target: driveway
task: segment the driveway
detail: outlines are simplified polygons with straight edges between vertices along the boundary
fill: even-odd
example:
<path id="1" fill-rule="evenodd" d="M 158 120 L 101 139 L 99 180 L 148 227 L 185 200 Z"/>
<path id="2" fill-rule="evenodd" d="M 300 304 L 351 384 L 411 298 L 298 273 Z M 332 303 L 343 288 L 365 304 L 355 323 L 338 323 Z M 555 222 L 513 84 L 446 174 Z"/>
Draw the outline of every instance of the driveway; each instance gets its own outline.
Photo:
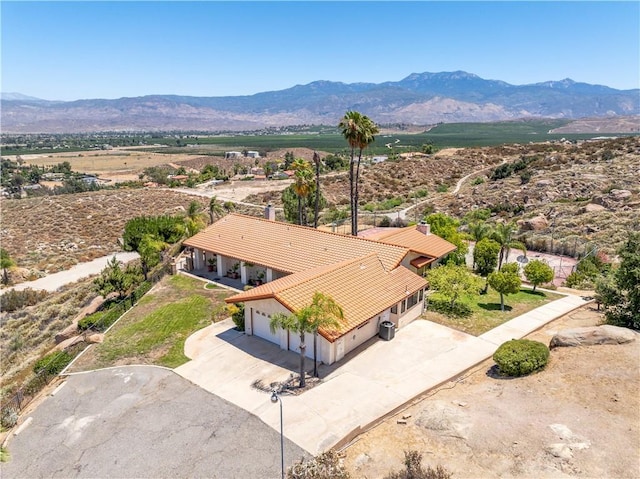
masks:
<path id="1" fill-rule="evenodd" d="M 452 380 L 491 356 L 500 344 L 511 339 L 522 337 L 587 302 L 578 296 L 567 296 L 509 321 L 481 336 L 475 337 L 429 321 L 417 320 L 397 331 L 391 341 L 373 338 L 337 364 L 320 367 L 321 383 L 299 395 L 282 395 L 285 436 L 310 453 L 316 454 L 337 444 L 433 388 Z M 275 430 L 279 430 L 279 410 L 270 403 L 269 395 L 252 387 L 254 380 L 260 380 L 265 384 L 286 379 L 297 371 L 298 354 L 283 350 L 266 340 L 235 331 L 230 319 L 210 326 L 192 335 L 185 344 L 186 354 L 193 360 L 174 370 L 196 384 L 256 415 Z M 307 371 L 313 364 L 307 360 Z"/>
<path id="2" fill-rule="evenodd" d="M 150 366 L 127 366 L 71 375 L 56 393 L 39 405 L 31 415 L 31 422 L 9 442 L 10 461 L 0 465 L 0 475 L 4 478 L 200 478 L 280 478 L 280 434 L 248 412 L 196 386 L 168 369 Z M 285 466 L 304 455 L 304 450 L 285 440 Z"/>

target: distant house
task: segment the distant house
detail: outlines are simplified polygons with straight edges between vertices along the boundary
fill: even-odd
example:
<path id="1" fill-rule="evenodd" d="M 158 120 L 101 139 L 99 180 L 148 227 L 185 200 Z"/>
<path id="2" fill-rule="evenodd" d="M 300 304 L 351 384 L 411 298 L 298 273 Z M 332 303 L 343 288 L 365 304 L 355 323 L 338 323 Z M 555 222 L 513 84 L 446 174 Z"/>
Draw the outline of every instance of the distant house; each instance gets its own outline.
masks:
<path id="1" fill-rule="evenodd" d="M 225 159 L 231 159 L 242 158 L 243 156 L 241 152 L 237 151 L 228 151 L 230 152 L 225 152 Z"/>
<path id="2" fill-rule="evenodd" d="M 183 243 L 194 251 L 194 268 L 204 270 L 210 258 L 216 258 L 217 276 L 238 276 L 241 284 L 248 284 L 253 278 L 262 277 L 265 283 L 225 299 L 230 303 L 245 303 L 245 331 L 277 344 L 284 349 L 299 351 L 299 336 L 281 328 L 271 333 L 270 320 L 274 313 L 290 314 L 310 304 L 315 291 L 330 295 L 344 310 L 344 321 L 338 329 L 319 329 L 318 359 L 326 364 L 332 364 L 357 347 L 378 334 L 382 321 L 389 321 L 399 328 L 418 318 L 422 314 L 427 283 L 420 273 L 456 249 L 454 245 L 433 234 L 423 225 L 394 230 L 376 240 L 337 234 L 276 221 L 272 207 L 266 207 L 264 219 L 237 214 L 227 215 Z M 314 357 L 312 341 L 306 348 L 307 356 Z"/>
<path id="3" fill-rule="evenodd" d="M 375 164 L 387 161 L 388 159 L 388 157 L 384 155 L 382 156 L 375 156 L 371 158 L 371 163 L 374 164 Z"/>
<path id="4" fill-rule="evenodd" d="M 249 158 L 260 158 L 260 155 L 258 151 L 247 151 L 247 155 L 245 155 Z"/>

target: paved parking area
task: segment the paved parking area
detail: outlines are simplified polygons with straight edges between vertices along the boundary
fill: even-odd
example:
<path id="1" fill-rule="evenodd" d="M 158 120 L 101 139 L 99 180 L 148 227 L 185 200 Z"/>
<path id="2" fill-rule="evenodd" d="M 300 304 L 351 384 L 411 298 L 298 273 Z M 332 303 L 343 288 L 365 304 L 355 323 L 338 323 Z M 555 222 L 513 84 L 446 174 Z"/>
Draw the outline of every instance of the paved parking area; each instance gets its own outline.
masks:
<path id="1" fill-rule="evenodd" d="M 567 296 L 512 320 L 479 337 L 475 337 L 429 321 L 417 320 L 397 331 L 393 340 L 385 341 L 375 338 L 337 364 L 320 368 L 321 383 L 303 394 L 283 396 L 285 436 L 313 455 L 333 446 L 347 436 L 433 388 L 452 379 L 490 357 L 501 343 L 514 338 L 520 338 L 587 302 L 578 296 Z M 185 346 L 186 354 L 193 360 L 176 369 L 178 373 L 206 389 L 254 414 L 279 431 L 279 411 L 270 403 L 268 395 L 251 387 L 254 380 L 261 379 L 266 383 L 285 379 L 297 371 L 297 355 L 265 340 L 234 331 L 230 319 L 204 329 L 189 338 Z M 307 368 L 312 367 L 309 359 Z"/>
<path id="2" fill-rule="evenodd" d="M 247 411 L 220 398 L 191 383 L 168 369 L 150 366 L 129 366 L 71 375 L 55 395 L 46 399 L 31 415 L 30 423 L 9 442 L 10 461 L 0 464 L 0 477 L 5 478 L 200 478 L 279 478 L 281 474 L 280 457 L 280 434 Z M 303 456 L 304 451 L 286 439 L 285 444 L 285 461 L 288 465 Z"/>

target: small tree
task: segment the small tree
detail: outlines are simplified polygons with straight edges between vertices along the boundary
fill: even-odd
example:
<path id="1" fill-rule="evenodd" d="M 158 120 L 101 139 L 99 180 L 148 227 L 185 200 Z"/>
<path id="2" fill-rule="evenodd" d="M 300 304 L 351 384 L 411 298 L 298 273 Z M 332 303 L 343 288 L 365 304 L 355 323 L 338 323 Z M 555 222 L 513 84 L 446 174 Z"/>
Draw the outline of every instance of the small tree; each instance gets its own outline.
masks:
<path id="1" fill-rule="evenodd" d="M 135 278 L 131 271 L 123 270 L 120 263 L 114 255 L 112 259 L 108 261 L 106 266 L 94 281 L 95 288 L 104 297 L 113 292 L 117 292 L 119 299 L 122 299 L 131 289 L 135 283 Z"/>
<path id="2" fill-rule="evenodd" d="M 519 292 L 521 285 L 521 281 L 518 272 L 518 265 L 515 263 L 507 263 L 509 264 L 504 264 L 501 270 L 490 274 L 488 278 L 489 285 L 497 291 L 500 295 L 501 307 L 501 311 L 504 312 L 504 295 L 513 294 Z"/>
<path id="3" fill-rule="evenodd" d="M 453 309 L 457 300 L 464 295 L 476 294 L 481 287 L 481 280 L 469 271 L 467 267 L 453 264 L 448 264 L 430 270 L 427 274 L 427 280 L 429 281 L 430 287 L 450 301 L 450 308 Z"/>
<path id="4" fill-rule="evenodd" d="M 552 281 L 554 277 L 554 271 L 548 264 L 540 260 L 531 260 L 524 268 L 524 274 L 527 279 L 533 286 L 533 291 L 534 293 L 538 285 Z"/>
<path id="5" fill-rule="evenodd" d="M 596 287 L 596 295 L 605 307 L 605 320 L 610 324 L 636 329 L 640 329 L 640 233 L 630 233 L 626 242 L 618 252 L 621 260 L 619 267 L 613 273 L 612 280 L 599 282 Z"/>
<path id="6" fill-rule="evenodd" d="M 474 248 L 473 255 L 476 272 L 486 279 L 490 273 L 494 272 L 498 263 L 498 257 L 501 247 L 497 242 L 489 238 L 485 237 L 477 242 Z M 486 294 L 488 287 L 488 281 L 486 281 L 485 286 L 483 290 L 483 294 Z"/>
<path id="7" fill-rule="evenodd" d="M 138 246 L 138 252 L 140 255 L 140 260 L 145 281 L 147 278 L 149 270 L 161 262 L 161 253 L 168 245 L 164 242 L 155 238 L 149 234 L 145 234 L 140 242 Z"/>
<path id="8" fill-rule="evenodd" d="M 456 250 L 450 253 L 447 257 L 447 262 L 459 265 L 464 265 L 466 261 L 465 257 L 468 250 L 468 246 L 463 236 L 458 230 L 460 223 L 457 219 L 442 213 L 434 213 L 427 216 L 425 220 L 430 225 L 432 233 L 448 241 L 456 246 Z"/>
<path id="9" fill-rule="evenodd" d="M 16 265 L 12 259 L 9 254 L 4 248 L 0 248 L 0 268 L 2 268 L 2 284 L 6 285 L 9 283 L 9 279 L 8 270 Z"/>

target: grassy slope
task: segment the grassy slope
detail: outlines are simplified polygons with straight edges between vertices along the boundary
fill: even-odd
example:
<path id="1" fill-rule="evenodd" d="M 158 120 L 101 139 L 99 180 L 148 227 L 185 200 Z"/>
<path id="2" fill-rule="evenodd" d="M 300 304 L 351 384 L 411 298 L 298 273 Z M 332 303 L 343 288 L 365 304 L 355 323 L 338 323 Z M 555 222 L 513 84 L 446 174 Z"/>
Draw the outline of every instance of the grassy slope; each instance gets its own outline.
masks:
<path id="1" fill-rule="evenodd" d="M 205 289 L 201 281 L 179 275 L 164 278 L 160 284 L 148 294 L 113 327 L 105 336 L 104 342 L 95 346 L 92 351 L 80 360 L 74 369 L 86 370 L 122 364 L 153 364 L 174 368 L 189 360 L 183 353 L 185 340 L 194 332 L 216 321 L 222 320 L 227 316 L 224 301 L 229 292 L 222 289 Z"/>

